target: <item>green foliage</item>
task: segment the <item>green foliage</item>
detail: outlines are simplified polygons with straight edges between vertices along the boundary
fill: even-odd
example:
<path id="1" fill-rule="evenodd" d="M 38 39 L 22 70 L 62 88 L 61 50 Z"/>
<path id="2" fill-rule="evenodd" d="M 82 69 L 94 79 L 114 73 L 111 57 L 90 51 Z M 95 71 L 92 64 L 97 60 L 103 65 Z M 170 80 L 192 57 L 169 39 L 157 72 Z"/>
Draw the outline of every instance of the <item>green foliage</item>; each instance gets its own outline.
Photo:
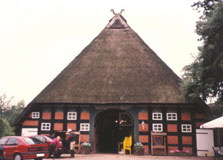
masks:
<path id="1" fill-rule="evenodd" d="M 195 3 L 191 6 L 200 12 L 202 9 L 203 11 L 203 16 L 202 14 L 201 18 L 205 18 L 204 17 L 209 15 L 209 13 L 211 13 L 214 8 L 214 5 L 219 3 L 219 2 L 223 0 L 202 0 L 204 1 L 198 0 L 200 1 L 194 2 Z"/>
<path id="2" fill-rule="evenodd" d="M 23 110 L 25 105 L 24 101 L 23 100 L 18 102 L 19 103 L 13 104 L 12 101 L 13 98 L 8 99 L 6 95 L 2 95 L 1 97 L 0 95 L 0 137 L 2 136 L 9 135 L 13 135 L 13 124 L 15 120 Z"/>
<path id="3" fill-rule="evenodd" d="M 14 131 L 13 133 L 12 129 L 9 124 L 7 120 L 3 118 L 0 118 L 0 137 L 12 135 L 14 135 Z"/>
<path id="4" fill-rule="evenodd" d="M 206 11 L 204 16 L 200 18 L 201 19 L 197 22 L 197 26 L 196 33 L 200 35 L 200 39 L 203 43 L 203 46 L 199 47 L 199 52 L 198 56 L 192 64 L 185 67 L 184 69 L 185 73 L 183 77 L 183 84 L 182 86 L 185 91 L 186 95 L 185 95 L 187 99 L 192 99 L 198 96 L 205 100 L 209 97 L 217 97 L 219 103 L 223 104 L 223 1 L 216 1 L 204 0 L 202 5 L 206 4 L 204 8 Z M 207 4 L 212 4 L 208 8 Z M 213 1 L 215 3 L 209 3 Z M 198 7 L 203 7 L 201 5 Z M 202 2 L 199 3 L 202 4 Z"/>
<path id="5" fill-rule="evenodd" d="M 18 103 L 11 106 L 9 110 L 8 108 L 8 110 L 4 112 L 4 116 L 8 121 L 11 127 L 12 125 L 13 127 L 13 124 L 15 120 L 20 114 L 23 110 L 25 105 L 24 101 L 22 101 L 18 102 Z"/>

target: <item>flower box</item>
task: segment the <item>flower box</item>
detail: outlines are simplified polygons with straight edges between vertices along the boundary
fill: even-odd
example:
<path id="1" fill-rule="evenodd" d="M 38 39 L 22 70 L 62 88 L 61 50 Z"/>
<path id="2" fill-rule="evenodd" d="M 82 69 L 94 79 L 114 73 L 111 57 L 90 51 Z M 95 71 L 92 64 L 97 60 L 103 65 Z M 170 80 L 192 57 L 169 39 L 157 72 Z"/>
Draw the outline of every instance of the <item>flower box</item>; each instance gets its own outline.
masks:
<path id="1" fill-rule="evenodd" d="M 82 154 L 89 154 L 91 151 L 91 144 L 87 142 L 83 142 L 81 145 L 80 152 Z"/>
<path id="2" fill-rule="evenodd" d="M 144 149 L 142 143 L 138 142 L 134 144 L 133 154 L 136 155 L 141 156 L 139 155 L 144 155 Z"/>

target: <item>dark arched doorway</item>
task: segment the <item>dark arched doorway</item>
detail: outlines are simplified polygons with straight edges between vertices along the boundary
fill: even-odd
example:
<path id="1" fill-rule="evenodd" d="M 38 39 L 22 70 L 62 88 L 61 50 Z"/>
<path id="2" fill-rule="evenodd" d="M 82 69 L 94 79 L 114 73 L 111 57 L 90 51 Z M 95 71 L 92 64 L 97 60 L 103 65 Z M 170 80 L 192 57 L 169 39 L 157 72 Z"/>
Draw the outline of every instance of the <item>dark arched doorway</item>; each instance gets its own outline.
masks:
<path id="1" fill-rule="evenodd" d="M 122 142 L 125 136 L 127 136 L 132 135 L 134 138 L 133 133 L 134 129 L 133 128 L 133 120 L 132 116 L 128 113 L 124 111 L 120 110 L 108 110 L 100 113 L 96 116 L 95 121 L 95 132 L 94 130 L 95 136 L 94 135 L 95 141 L 95 151 L 99 153 L 118 153 L 118 146 L 119 142 Z"/>

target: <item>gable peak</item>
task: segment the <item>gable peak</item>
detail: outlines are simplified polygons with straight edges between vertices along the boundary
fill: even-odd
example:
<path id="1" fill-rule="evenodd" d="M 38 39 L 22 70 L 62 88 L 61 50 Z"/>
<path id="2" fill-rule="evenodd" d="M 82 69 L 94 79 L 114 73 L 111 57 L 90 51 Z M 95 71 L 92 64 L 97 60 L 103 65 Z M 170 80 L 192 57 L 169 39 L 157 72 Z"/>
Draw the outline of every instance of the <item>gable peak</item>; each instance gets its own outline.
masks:
<path id="1" fill-rule="evenodd" d="M 120 9 L 122 10 L 118 13 L 115 12 L 114 9 L 111 9 L 111 11 L 114 15 L 115 16 L 111 19 L 106 27 L 112 29 L 121 29 L 129 27 L 126 20 L 125 19 L 122 15 L 121 15 L 124 10 L 125 9 Z"/>

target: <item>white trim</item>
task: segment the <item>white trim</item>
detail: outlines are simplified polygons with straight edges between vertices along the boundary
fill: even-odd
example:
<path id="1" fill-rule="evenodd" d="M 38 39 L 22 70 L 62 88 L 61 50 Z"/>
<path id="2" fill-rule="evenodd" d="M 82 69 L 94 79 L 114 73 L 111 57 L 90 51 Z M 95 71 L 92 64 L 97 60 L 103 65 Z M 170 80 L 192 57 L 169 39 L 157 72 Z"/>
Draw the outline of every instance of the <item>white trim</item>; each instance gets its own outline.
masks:
<path id="1" fill-rule="evenodd" d="M 67 120 L 77 120 L 77 112 L 67 112 Z"/>
<path id="2" fill-rule="evenodd" d="M 155 120 L 162 120 L 162 113 L 160 112 L 155 112 L 153 113 L 152 114 L 152 119 Z"/>
<path id="3" fill-rule="evenodd" d="M 80 123 L 80 131 L 90 131 L 90 123 Z"/>
<path id="4" fill-rule="evenodd" d="M 40 117 L 40 112 L 32 112 L 32 119 L 39 119 Z"/>
<path id="5" fill-rule="evenodd" d="M 152 127 L 153 132 L 163 132 L 163 124 L 161 123 L 154 123 L 153 122 Z"/>
<path id="6" fill-rule="evenodd" d="M 190 124 L 181 124 L 181 132 L 186 133 L 191 133 L 192 131 L 192 125 Z"/>
<path id="7" fill-rule="evenodd" d="M 43 131 L 47 131 L 51 130 L 51 123 L 41 123 L 41 130 Z"/>
<path id="8" fill-rule="evenodd" d="M 172 112 L 168 112 L 167 114 L 166 112 L 166 116 L 167 120 L 174 121 L 178 120 L 177 119 L 177 113 Z"/>

